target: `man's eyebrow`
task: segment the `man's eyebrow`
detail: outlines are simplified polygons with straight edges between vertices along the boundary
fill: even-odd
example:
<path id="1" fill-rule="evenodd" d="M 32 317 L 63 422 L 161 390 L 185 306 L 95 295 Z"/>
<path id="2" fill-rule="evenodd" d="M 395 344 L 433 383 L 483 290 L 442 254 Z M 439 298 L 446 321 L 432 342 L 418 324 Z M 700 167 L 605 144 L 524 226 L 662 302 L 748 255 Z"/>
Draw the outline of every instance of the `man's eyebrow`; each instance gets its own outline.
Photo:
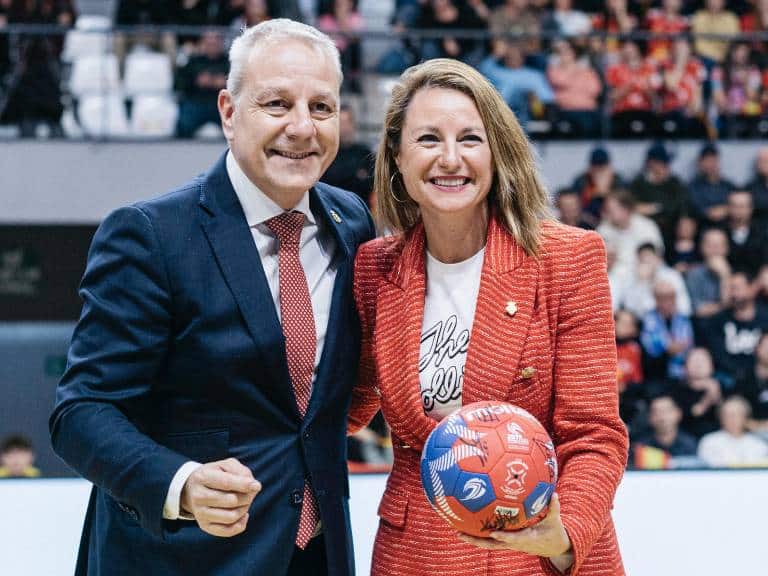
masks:
<path id="1" fill-rule="evenodd" d="M 286 94 L 286 90 L 282 88 L 276 87 L 267 87 L 257 93 L 256 96 L 257 99 L 261 99 L 270 97 L 275 96 L 283 96 Z"/>

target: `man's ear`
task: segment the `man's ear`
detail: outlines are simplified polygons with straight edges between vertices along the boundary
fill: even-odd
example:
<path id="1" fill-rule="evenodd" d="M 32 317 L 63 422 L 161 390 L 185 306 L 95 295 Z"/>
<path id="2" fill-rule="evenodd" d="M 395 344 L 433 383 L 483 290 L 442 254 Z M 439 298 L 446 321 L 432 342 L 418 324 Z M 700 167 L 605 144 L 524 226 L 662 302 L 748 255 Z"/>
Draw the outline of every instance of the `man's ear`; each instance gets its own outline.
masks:
<path id="1" fill-rule="evenodd" d="M 234 136 L 234 123 L 235 105 L 234 98 L 228 90 L 222 89 L 219 93 L 217 103 L 220 116 L 222 129 L 225 136 L 228 141 L 232 140 Z"/>

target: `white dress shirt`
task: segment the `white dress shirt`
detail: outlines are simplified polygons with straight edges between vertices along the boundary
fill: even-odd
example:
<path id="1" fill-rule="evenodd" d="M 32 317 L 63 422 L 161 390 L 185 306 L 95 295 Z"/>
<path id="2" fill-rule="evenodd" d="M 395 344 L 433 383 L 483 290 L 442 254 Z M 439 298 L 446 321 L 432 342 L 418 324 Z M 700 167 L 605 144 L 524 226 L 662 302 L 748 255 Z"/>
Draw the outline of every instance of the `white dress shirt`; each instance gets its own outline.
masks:
<path id="1" fill-rule="evenodd" d="M 305 220 L 300 239 L 299 255 L 307 280 L 312 305 L 316 331 L 316 348 L 314 381 L 324 345 L 331 304 L 331 300 L 337 269 L 333 263 L 337 247 L 335 239 L 330 231 L 325 229 L 324 221 L 316 219 L 310 208 L 308 190 L 293 209 L 305 213 Z M 240 203 L 252 234 L 271 293 L 277 314 L 280 319 L 279 286 L 279 244 L 276 238 L 264 223 L 285 211 L 250 181 L 237 163 L 232 154 L 228 152 L 226 158 L 227 173 Z M 182 489 L 188 478 L 202 464 L 190 461 L 181 466 L 170 483 L 163 511 L 164 519 L 193 519 L 180 513 L 180 501 Z"/>

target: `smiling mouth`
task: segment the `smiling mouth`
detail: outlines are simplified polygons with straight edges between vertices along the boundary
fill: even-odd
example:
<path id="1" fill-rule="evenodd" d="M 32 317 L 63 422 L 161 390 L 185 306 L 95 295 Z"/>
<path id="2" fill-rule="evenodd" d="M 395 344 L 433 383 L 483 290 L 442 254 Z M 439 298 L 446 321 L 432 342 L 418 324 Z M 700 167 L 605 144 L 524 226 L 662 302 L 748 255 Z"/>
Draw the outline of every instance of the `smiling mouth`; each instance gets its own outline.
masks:
<path id="1" fill-rule="evenodd" d="M 270 150 L 270 154 L 294 160 L 301 160 L 310 157 L 316 154 L 313 152 L 295 152 L 272 149 Z"/>
<path id="2" fill-rule="evenodd" d="M 470 183 L 472 179 L 464 177 L 452 177 L 450 178 L 431 178 L 429 181 L 433 184 L 442 187 L 460 187 Z"/>

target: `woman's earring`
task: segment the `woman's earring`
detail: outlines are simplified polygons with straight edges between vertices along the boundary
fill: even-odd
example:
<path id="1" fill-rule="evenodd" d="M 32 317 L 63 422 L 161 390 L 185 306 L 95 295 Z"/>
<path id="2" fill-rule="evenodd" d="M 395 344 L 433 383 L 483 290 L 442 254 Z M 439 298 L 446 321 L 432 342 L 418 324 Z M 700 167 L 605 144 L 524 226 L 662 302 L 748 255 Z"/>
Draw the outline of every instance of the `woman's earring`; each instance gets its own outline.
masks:
<path id="1" fill-rule="evenodd" d="M 398 173 L 394 171 L 390 179 L 390 192 L 396 202 L 403 204 L 406 203 L 406 200 L 401 200 L 396 194 L 394 188 L 394 179 L 397 175 Z"/>

